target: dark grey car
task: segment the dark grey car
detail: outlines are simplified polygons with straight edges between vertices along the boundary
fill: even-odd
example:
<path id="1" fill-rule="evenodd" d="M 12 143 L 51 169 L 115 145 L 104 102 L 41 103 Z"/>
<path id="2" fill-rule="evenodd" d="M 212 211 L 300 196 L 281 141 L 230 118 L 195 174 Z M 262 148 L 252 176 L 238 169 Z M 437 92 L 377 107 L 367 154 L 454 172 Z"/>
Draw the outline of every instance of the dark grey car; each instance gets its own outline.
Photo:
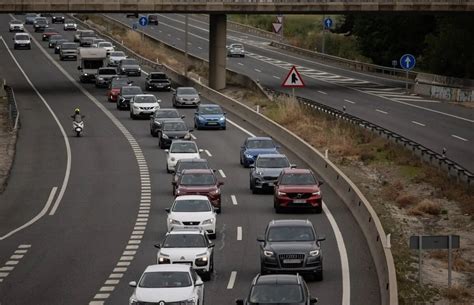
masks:
<path id="1" fill-rule="evenodd" d="M 282 170 L 286 168 L 293 168 L 297 166 L 290 164 L 286 156 L 282 154 L 259 154 L 253 165 L 250 165 L 251 168 L 250 173 L 250 188 L 254 194 L 259 190 L 265 190 L 273 192 L 275 184 Z"/>
<path id="2" fill-rule="evenodd" d="M 102 67 L 97 70 L 96 81 L 95 83 L 96 87 L 104 87 L 104 88 L 108 87 L 108 86 L 110 82 L 113 78 L 117 77 L 117 72 L 116 68 L 110 67 Z"/>
<path id="3" fill-rule="evenodd" d="M 77 60 L 78 52 L 78 44 L 73 42 L 66 42 L 61 44 L 61 46 L 59 50 L 59 57 L 61 61 L 67 59 Z"/>
<path id="4" fill-rule="evenodd" d="M 158 139 L 159 137 L 158 143 L 159 147 L 163 149 L 168 148 L 171 146 L 172 141 L 177 140 L 191 140 L 190 133 L 194 130 L 189 130 L 185 122 L 181 119 L 170 119 L 163 121 L 162 127 L 158 132 Z"/>
<path id="5" fill-rule="evenodd" d="M 168 119 L 174 119 L 179 118 L 184 119 L 185 115 L 180 115 L 178 111 L 176 109 L 170 108 L 162 108 L 164 109 L 159 109 L 151 116 L 150 125 L 150 132 L 152 136 L 157 137 L 158 135 L 158 131 L 161 129 L 163 121 L 167 120 Z"/>
<path id="6" fill-rule="evenodd" d="M 145 90 L 171 90 L 171 82 L 165 73 L 161 72 L 151 72 L 146 78 Z"/>
<path id="7" fill-rule="evenodd" d="M 296 273 L 308 275 L 319 281 L 323 279 L 323 257 L 320 242 L 325 240 L 325 236 L 318 236 L 312 224 L 309 220 L 293 220 L 274 220 L 269 223 L 265 231 L 265 235 L 257 238 L 260 246 L 261 274 L 276 273 Z"/>
<path id="8" fill-rule="evenodd" d="M 197 107 L 200 103 L 200 96 L 198 92 L 195 88 L 191 87 L 178 87 L 173 95 L 172 100 L 172 102 L 174 107 L 182 106 L 186 106 Z"/>
<path id="9" fill-rule="evenodd" d="M 124 75 L 131 76 L 141 76 L 141 69 L 138 63 L 135 59 L 129 58 L 120 61 L 118 68 L 119 73 Z"/>
<path id="10" fill-rule="evenodd" d="M 143 93 L 142 89 L 138 86 L 125 86 L 120 89 L 119 97 L 118 95 L 117 102 L 117 109 L 129 109 L 130 107 L 130 99 L 136 95 L 139 94 L 143 94 Z"/>

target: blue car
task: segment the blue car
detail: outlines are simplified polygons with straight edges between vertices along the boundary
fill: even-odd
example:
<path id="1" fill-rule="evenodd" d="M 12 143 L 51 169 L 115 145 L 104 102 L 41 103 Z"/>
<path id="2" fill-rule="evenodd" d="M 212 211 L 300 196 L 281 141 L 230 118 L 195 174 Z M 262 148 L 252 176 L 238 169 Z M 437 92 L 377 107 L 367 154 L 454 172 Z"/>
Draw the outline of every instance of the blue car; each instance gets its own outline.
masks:
<path id="1" fill-rule="evenodd" d="M 219 105 L 211 104 L 200 104 L 197 109 L 194 116 L 194 126 L 196 129 L 209 128 L 216 128 L 226 130 L 226 114 Z"/>
<path id="2" fill-rule="evenodd" d="M 244 167 L 248 167 L 254 163 L 259 154 L 279 154 L 278 149 L 279 148 L 270 137 L 248 137 L 245 141 L 241 147 L 240 154 L 240 164 L 244 166 Z"/>

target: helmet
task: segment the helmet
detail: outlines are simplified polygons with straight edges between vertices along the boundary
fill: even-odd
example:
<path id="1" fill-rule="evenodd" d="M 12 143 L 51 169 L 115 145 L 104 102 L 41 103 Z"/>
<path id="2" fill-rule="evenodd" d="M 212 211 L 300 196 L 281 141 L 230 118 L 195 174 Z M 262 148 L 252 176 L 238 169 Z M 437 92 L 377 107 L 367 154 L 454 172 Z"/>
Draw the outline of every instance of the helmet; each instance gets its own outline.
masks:
<path id="1" fill-rule="evenodd" d="M 75 114 L 79 114 L 80 113 L 80 109 L 78 108 L 77 108 L 74 110 Z"/>

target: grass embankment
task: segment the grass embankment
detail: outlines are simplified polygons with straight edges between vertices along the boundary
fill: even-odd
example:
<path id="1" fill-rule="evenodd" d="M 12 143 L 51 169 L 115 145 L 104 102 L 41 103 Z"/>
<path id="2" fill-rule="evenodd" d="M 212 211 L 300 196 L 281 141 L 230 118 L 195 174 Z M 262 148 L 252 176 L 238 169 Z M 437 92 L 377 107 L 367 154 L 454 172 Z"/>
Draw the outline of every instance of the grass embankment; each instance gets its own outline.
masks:
<path id="1" fill-rule="evenodd" d="M 323 34 L 322 29 L 323 19 L 323 15 L 284 15 L 283 35 L 288 43 L 295 46 L 307 49 L 321 52 L 322 48 Z M 326 31 L 325 53 L 344 58 L 366 62 L 370 62 L 370 59 L 362 56 L 358 50 L 356 41 L 354 37 L 333 33 Z M 252 26 L 267 31 L 273 31 L 272 24 L 277 21 L 275 15 L 229 15 L 229 20 Z M 343 16 L 331 16 L 335 23 L 341 23 Z"/>
<path id="2" fill-rule="evenodd" d="M 275 102 L 263 100 L 260 95 L 245 88 L 233 88 L 222 90 L 227 94 L 252 107 L 259 105 L 263 114 L 294 132 L 320 151 L 328 149 L 330 158 L 354 181 L 373 205 L 380 218 L 386 233 L 391 233 L 392 249 L 396 266 L 400 301 L 400 305 L 412 305 L 418 302 L 424 302 L 437 298 L 453 299 L 457 301 L 472 300 L 472 289 L 466 281 L 456 282 L 453 288 L 447 289 L 442 285 L 431 284 L 419 286 L 417 280 L 417 254 L 408 249 L 408 237 L 412 234 L 443 234 L 447 231 L 463 232 L 467 237 L 471 236 L 474 211 L 474 195 L 463 187 L 448 180 L 445 173 L 425 164 L 405 148 L 380 137 L 373 133 L 341 120 L 309 109 L 286 98 L 277 98 Z M 121 31 L 115 28 L 113 35 L 124 40 L 124 44 L 143 54 L 151 54 L 149 59 L 159 58 L 175 69 L 180 70 L 180 55 L 167 53 L 166 57 L 178 59 L 167 62 L 151 49 L 156 48 L 151 42 L 142 42 L 139 34 L 131 31 Z M 473 247 L 455 251 L 454 270 L 467 275 L 468 280 L 472 281 L 473 277 Z M 446 258 L 443 254 L 431 252 L 429 258 L 445 263 Z M 95 17 L 90 19 L 106 28 L 101 17 L 96 21 Z M 202 67 L 196 70 L 204 78 L 207 72 Z"/>

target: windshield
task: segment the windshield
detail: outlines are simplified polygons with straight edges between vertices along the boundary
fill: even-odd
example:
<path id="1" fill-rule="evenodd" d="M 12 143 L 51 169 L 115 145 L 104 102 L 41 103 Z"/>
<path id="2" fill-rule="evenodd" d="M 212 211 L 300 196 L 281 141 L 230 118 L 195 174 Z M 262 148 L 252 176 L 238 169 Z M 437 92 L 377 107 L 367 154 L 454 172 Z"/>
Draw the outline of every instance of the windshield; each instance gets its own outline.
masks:
<path id="1" fill-rule="evenodd" d="M 289 163 L 287 159 L 282 157 L 270 158 L 264 157 L 266 158 L 258 158 L 257 162 L 256 167 L 263 168 L 284 168 L 289 167 Z"/>
<path id="2" fill-rule="evenodd" d="M 29 40 L 29 36 L 25 34 L 23 35 L 16 35 L 15 38 L 17 40 Z"/>
<path id="3" fill-rule="evenodd" d="M 195 144 L 191 142 L 184 143 L 182 142 L 180 143 L 172 143 L 171 147 L 170 152 L 175 153 L 198 153 L 197 148 Z"/>
<path id="4" fill-rule="evenodd" d="M 179 118 L 179 113 L 178 115 L 177 111 L 171 110 L 160 110 L 155 114 L 155 118 Z"/>
<path id="5" fill-rule="evenodd" d="M 243 47 L 243 46 L 238 44 L 234 44 L 233 46 L 232 44 L 232 48 L 238 49 L 242 49 Z"/>
<path id="6" fill-rule="evenodd" d="M 250 302 L 256 304 L 291 304 L 302 303 L 304 299 L 301 287 L 296 284 L 279 284 L 277 285 L 257 285 L 253 287 L 250 296 Z"/>
<path id="7" fill-rule="evenodd" d="M 312 174 L 308 173 L 304 174 L 299 174 L 287 173 L 289 174 L 285 174 L 282 176 L 280 184 L 285 185 L 314 185 L 317 183 L 316 182 Z"/>
<path id="8" fill-rule="evenodd" d="M 204 185 L 215 185 L 215 176 L 209 173 L 195 173 L 189 174 L 191 173 L 185 173 L 184 175 L 183 173 L 180 183 L 182 185 L 197 185 L 195 186 Z"/>
<path id="9" fill-rule="evenodd" d="M 70 20 L 66 20 L 65 23 L 66 24 L 75 24 L 74 21 Z"/>
<path id="10" fill-rule="evenodd" d="M 178 88 L 177 93 L 179 95 L 197 95 L 197 93 L 195 89 L 193 88 Z"/>
<path id="11" fill-rule="evenodd" d="M 207 162 L 179 162 L 178 166 L 177 164 L 176 172 L 180 172 L 186 169 L 207 169 L 209 168 Z"/>
<path id="12" fill-rule="evenodd" d="M 62 38 L 62 36 L 60 35 L 51 35 L 49 40 L 52 41 L 57 40 Z"/>
<path id="13" fill-rule="evenodd" d="M 129 84 L 127 79 L 118 79 L 120 80 L 114 79 L 111 84 L 111 88 L 118 89 L 123 88 L 121 87 L 128 86 Z"/>
<path id="14" fill-rule="evenodd" d="M 150 75 L 150 78 L 153 79 L 167 79 L 166 75 L 163 73 L 154 73 Z"/>
<path id="15" fill-rule="evenodd" d="M 201 106 L 199 109 L 199 113 L 202 114 L 223 114 L 223 112 L 221 108 L 220 107 L 212 106 Z"/>
<path id="16" fill-rule="evenodd" d="M 127 87 L 122 87 L 122 95 L 135 95 L 143 93 L 140 87 L 133 86 L 125 86 Z"/>
<path id="17" fill-rule="evenodd" d="M 202 235 L 198 234 L 169 234 L 166 238 L 161 248 L 202 248 L 207 247 L 206 241 Z"/>
<path id="18" fill-rule="evenodd" d="M 104 69 L 100 69 L 99 72 L 100 75 L 113 75 L 117 74 L 116 70 L 112 68 L 108 68 Z"/>
<path id="19" fill-rule="evenodd" d="M 248 140 L 247 145 L 248 148 L 253 149 L 268 149 L 275 148 L 273 141 L 268 139 L 269 140 Z"/>
<path id="20" fill-rule="evenodd" d="M 83 68 L 86 69 L 97 69 L 102 67 L 103 65 L 103 61 L 101 60 L 95 60 L 89 59 L 91 60 L 83 60 Z"/>
<path id="21" fill-rule="evenodd" d="M 211 211 L 211 207 L 209 201 L 205 200 L 201 200 L 197 199 L 199 200 L 181 200 L 175 201 L 175 203 L 172 210 L 174 212 L 207 212 Z"/>
<path id="22" fill-rule="evenodd" d="M 101 47 L 110 47 L 113 45 L 109 42 L 99 42 L 98 46 Z"/>
<path id="23" fill-rule="evenodd" d="M 188 272 L 183 272 L 171 271 L 169 272 L 148 272 L 144 274 L 139 283 L 139 287 L 144 288 L 163 288 L 184 287 L 188 287 L 192 285 L 192 281 Z"/>
<path id="24" fill-rule="evenodd" d="M 121 59 L 121 64 L 124 65 L 138 65 L 136 61 L 137 60 L 131 59 L 123 59 L 122 61 Z"/>
<path id="25" fill-rule="evenodd" d="M 96 36 L 96 34 L 92 32 L 84 32 L 82 33 L 81 34 L 81 38 L 95 38 Z"/>
<path id="26" fill-rule="evenodd" d="M 61 46 L 62 49 L 75 49 L 77 48 L 77 44 L 73 43 L 63 43 Z"/>
<path id="27" fill-rule="evenodd" d="M 22 22 L 17 20 L 13 20 L 15 21 L 12 21 L 9 23 L 14 24 L 22 24 Z"/>
<path id="28" fill-rule="evenodd" d="M 115 52 L 111 52 L 110 55 L 112 57 L 125 57 L 125 54 L 121 51 L 117 51 Z"/>
<path id="29" fill-rule="evenodd" d="M 268 242 L 281 242 L 304 241 L 314 241 L 315 239 L 312 228 L 307 226 L 290 226 L 286 227 L 282 226 L 277 226 L 270 228 L 267 238 Z"/>
<path id="30" fill-rule="evenodd" d="M 155 96 L 151 95 L 146 95 L 148 96 L 139 96 L 135 97 L 134 102 L 137 103 L 157 103 L 157 100 Z"/>
<path id="31" fill-rule="evenodd" d="M 163 130 L 166 131 L 187 131 L 187 128 L 184 122 L 164 122 L 163 126 Z M 172 151 L 175 152 L 177 151 Z"/>

